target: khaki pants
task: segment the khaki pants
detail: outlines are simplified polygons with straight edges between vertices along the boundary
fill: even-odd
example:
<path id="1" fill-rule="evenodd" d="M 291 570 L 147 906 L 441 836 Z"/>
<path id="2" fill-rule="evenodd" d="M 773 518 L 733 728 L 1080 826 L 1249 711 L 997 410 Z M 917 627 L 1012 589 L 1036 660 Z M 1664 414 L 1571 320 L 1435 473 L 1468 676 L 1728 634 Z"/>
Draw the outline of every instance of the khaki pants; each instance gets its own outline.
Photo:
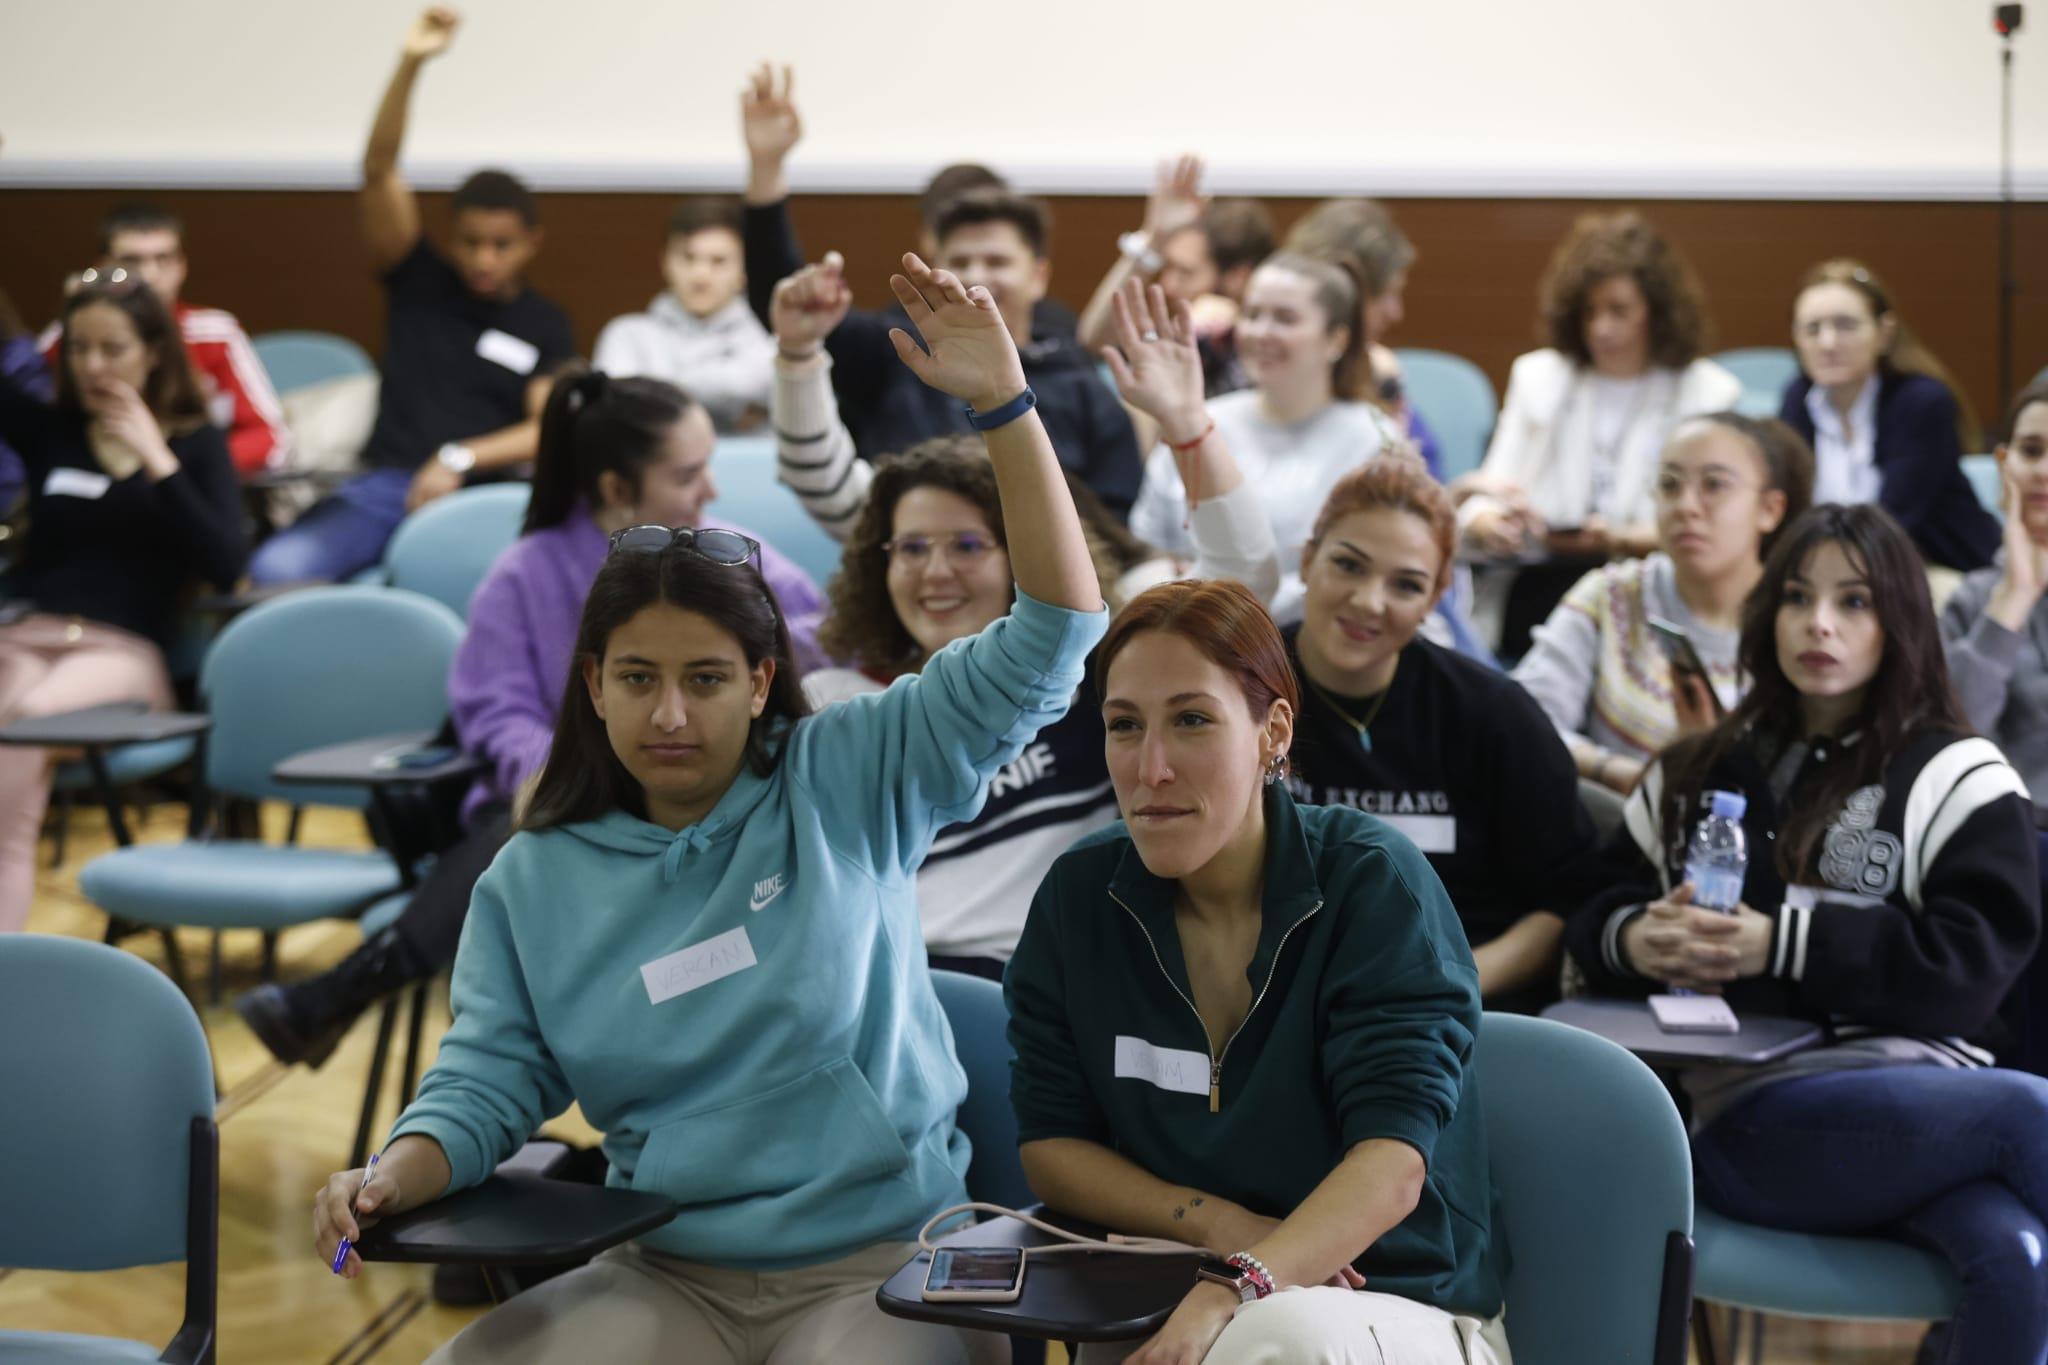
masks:
<path id="1" fill-rule="evenodd" d="M 1293 1288 L 1241 1308 L 1204 1358 L 1204 1365 L 1511 1365 L 1504 1326 L 1499 1318 L 1489 1323 L 1456 1315 L 1394 1295 L 1329 1287 Z M 1142 1341 L 1083 1346 L 1078 1365 L 1114 1365 L 1143 1345 Z"/>
<path id="2" fill-rule="evenodd" d="M 602 1253 L 589 1264 L 522 1293 L 469 1326 L 430 1358 L 429 1365 L 615 1365 L 670 1361 L 708 1365 L 1007 1365 L 1007 1339 L 889 1318 L 874 1304 L 877 1287 L 916 1253 L 915 1244 L 885 1242 L 834 1263 L 781 1272 L 746 1272 L 691 1263 L 630 1244 Z"/>

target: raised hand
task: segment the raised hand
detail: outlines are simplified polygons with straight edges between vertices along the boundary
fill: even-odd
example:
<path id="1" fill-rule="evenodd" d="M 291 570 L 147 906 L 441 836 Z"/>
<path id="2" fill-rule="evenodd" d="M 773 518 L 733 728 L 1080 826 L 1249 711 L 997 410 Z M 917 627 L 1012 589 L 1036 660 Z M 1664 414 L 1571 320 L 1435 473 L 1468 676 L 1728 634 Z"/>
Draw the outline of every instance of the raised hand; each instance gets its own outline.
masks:
<path id="1" fill-rule="evenodd" d="M 422 61 L 434 58 L 447 50 L 461 22 L 461 16 L 455 9 L 443 6 L 432 6 L 422 11 L 409 30 L 403 45 L 403 55 L 409 60 Z"/>
<path id="2" fill-rule="evenodd" d="M 978 412 L 987 412 L 1022 393 L 1026 384 L 1016 346 L 989 290 L 979 285 L 969 291 L 952 272 L 930 268 L 913 252 L 902 257 L 903 273 L 891 276 L 890 285 L 926 344 L 923 350 L 903 328 L 892 328 L 889 335 L 901 360 L 925 383 L 966 403 Z"/>
<path id="3" fill-rule="evenodd" d="M 1189 305 L 1184 301 L 1169 304 L 1162 288 L 1132 280 L 1112 299 L 1116 345 L 1104 348 L 1102 353 L 1123 400 L 1158 423 L 1162 436 L 1172 446 L 1195 440 L 1208 425 L 1201 359 Z"/>
<path id="4" fill-rule="evenodd" d="M 814 353 L 847 316 L 853 298 L 843 276 L 843 261 L 838 252 L 831 252 L 819 263 L 813 264 L 778 282 L 773 291 L 770 310 L 772 327 L 780 352 L 794 360 Z"/>
<path id="5" fill-rule="evenodd" d="M 1183 155 L 1177 158 L 1160 163 L 1147 205 L 1143 229 L 1156 249 L 1167 237 L 1183 229 L 1200 223 L 1209 201 L 1199 191 L 1204 162 L 1197 155 Z"/>
<path id="6" fill-rule="evenodd" d="M 2000 577 L 1986 608 L 1990 616 L 2011 631 L 2024 632 L 2029 615 L 2048 588 L 2048 551 L 2035 541 L 2026 525 L 2024 492 L 2017 477 L 2018 456 L 2010 453 L 2001 465 L 2003 532 L 2003 560 Z"/>
<path id="7" fill-rule="evenodd" d="M 771 165 L 778 167 L 800 140 L 803 132 L 801 118 L 793 100 L 793 69 L 785 64 L 778 87 L 774 66 L 764 62 L 752 75 L 741 96 L 741 116 L 743 135 L 750 160 L 758 165 Z"/>

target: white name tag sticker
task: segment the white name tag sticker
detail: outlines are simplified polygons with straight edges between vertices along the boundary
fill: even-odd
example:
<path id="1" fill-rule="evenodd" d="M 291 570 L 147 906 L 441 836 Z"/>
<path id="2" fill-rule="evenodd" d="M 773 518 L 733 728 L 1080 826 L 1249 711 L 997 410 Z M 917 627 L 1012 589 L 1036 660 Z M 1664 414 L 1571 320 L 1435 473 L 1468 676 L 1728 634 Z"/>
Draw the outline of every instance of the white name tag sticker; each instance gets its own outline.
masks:
<path id="1" fill-rule="evenodd" d="M 1377 818 L 1413 842 L 1424 854 L 1455 854 L 1457 850 L 1456 821 L 1453 815 L 1382 815 Z"/>
<path id="2" fill-rule="evenodd" d="M 69 467 L 58 467 L 50 470 L 44 486 L 45 496 L 65 496 L 89 499 L 99 499 L 109 490 L 112 481 L 106 474 Z"/>
<path id="3" fill-rule="evenodd" d="M 1207 1096 L 1210 1090 L 1211 1066 L 1209 1057 L 1203 1053 L 1190 1050 L 1159 1048 L 1137 1037 L 1118 1035 L 1115 1039 L 1115 1078 L 1141 1080 L 1169 1092 Z"/>
<path id="4" fill-rule="evenodd" d="M 645 964 L 640 968 L 651 1003 L 656 1005 L 757 965 L 757 960 L 745 927 L 739 927 Z"/>
<path id="5" fill-rule="evenodd" d="M 476 354 L 518 374 L 526 375 L 533 372 L 539 362 L 539 350 L 533 344 L 494 328 L 485 330 L 477 340 Z"/>

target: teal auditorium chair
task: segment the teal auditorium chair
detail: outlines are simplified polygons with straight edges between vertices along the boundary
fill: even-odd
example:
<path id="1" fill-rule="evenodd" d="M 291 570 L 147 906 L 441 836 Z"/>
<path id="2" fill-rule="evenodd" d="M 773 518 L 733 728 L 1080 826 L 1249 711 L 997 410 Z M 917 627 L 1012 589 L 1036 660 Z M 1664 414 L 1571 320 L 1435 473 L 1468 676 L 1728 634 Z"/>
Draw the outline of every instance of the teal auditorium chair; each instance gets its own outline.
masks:
<path id="1" fill-rule="evenodd" d="M 1780 410 L 1785 390 L 1800 374 L 1796 353 L 1786 347 L 1748 347 L 1731 349 L 1715 354 L 1709 358 L 1732 373 L 1742 383 L 1742 393 L 1736 404 L 1737 411 L 1756 417 L 1775 417 Z"/>
<path id="2" fill-rule="evenodd" d="M 531 486 L 521 481 L 467 488 L 433 501 L 405 518 L 393 533 L 382 562 L 382 578 L 391 586 L 418 592 L 439 601 L 466 620 L 470 599 L 497 557 L 517 540 L 530 502 Z"/>
<path id="3" fill-rule="evenodd" d="M 287 330 L 265 333 L 252 338 L 252 346 L 276 390 L 283 393 L 344 377 L 375 372 L 375 364 L 362 348 L 347 338 L 319 331 Z"/>
<path id="4" fill-rule="evenodd" d="M 957 1114 L 958 1127 L 969 1136 L 973 1151 L 966 1182 L 971 1199 L 1021 1209 L 1035 1203 L 1019 1159 L 1016 1118 L 1009 1102 L 1010 1070 L 1014 1054 L 1007 1037 L 1008 1015 L 1001 988 L 996 982 L 955 972 L 936 969 L 930 974 L 952 1030 L 957 1055 L 968 1078 L 968 1093 Z"/>
<path id="5" fill-rule="evenodd" d="M 1446 483 L 1480 466 L 1497 416 L 1498 402 L 1493 386 L 1477 365 L 1458 355 L 1434 350 L 1401 348 L 1396 353 L 1404 374 L 1404 393 L 1437 437 L 1441 453 L 1442 477 Z"/>
<path id="6" fill-rule="evenodd" d="M 722 436 L 717 443 L 711 471 L 719 495 L 709 506 L 706 518 L 714 522 L 727 521 L 756 535 L 807 572 L 822 588 L 839 567 L 840 548 L 806 512 L 795 493 L 777 481 L 775 445 L 771 436 Z"/>
<path id="7" fill-rule="evenodd" d="M 63 1271 L 105 1270 L 183 1260 L 185 1268 L 184 1320 L 168 1347 L 72 1334 L 0 1330 L 0 1361 L 75 1362 L 158 1361 L 208 1365 L 215 1359 L 218 1222 L 218 1145 L 213 1077 L 205 1035 L 189 1003 L 154 969 L 120 949 L 51 935 L 0 934 L 0 1036 L 9 1040 L 0 1072 L 0 1268 Z"/>
<path id="8" fill-rule="evenodd" d="M 1484 1015 L 1475 1055 L 1495 1196 L 1494 1233 L 1504 1250 L 1507 1321 L 1515 1365 L 1684 1365 L 1692 1274 L 1694 1213 L 1690 1153 L 1685 1127 L 1661 1081 L 1632 1054 L 1596 1035 L 1543 1019 L 1489 1012 Z"/>
<path id="9" fill-rule="evenodd" d="M 204 784 L 216 796 L 364 809 L 370 799 L 361 787 L 285 787 L 273 781 L 272 769 L 289 756 L 329 745 L 399 732 L 438 730 L 447 715 L 446 680 L 463 624 L 448 607 L 413 592 L 369 587 L 307 588 L 259 605 L 233 620 L 217 638 L 202 667 L 199 695 L 215 722 L 204 754 Z M 268 941 L 283 928 L 317 919 L 353 915 L 402 889 L 410 874 L 383 851 L 319 850 L 203 836 L 181 842 L 115 849 L 84 866 L 79 888 L 92 902 L 119 918 L 163 929 L 181 925 L 263 930 Z"/>
<path id="10" fill-rule="evenodd" d="M 2003 486 L 1996 456 L 1991 454 L 1979 454 L 1961 456 L 1960 467 L 1981 504 L 1995 516 L 2003 518 Z"/>
<path id="11" fill-rule="evenodd" d="M 1783 1231 L 1737 1222 L 1701 1205 L 1696 1218 L 1697 1267 L 1694 1293 L 1701 1302 L 1719 1303 L 1741 1312 L 1833 1320 L 1900 1321 L 1941 1321 L 1954 1315 L 1960 1290 L 1952 1271 L 1937 1255 L 1905 1243 L 1877 1237 L 1826 1236 Z M 1753 1339 L 1754 1360 L 1763 1359 L 1763 1328 L 1759 1318 Z M 1709 1341 L 1701 1341 L 1707 1360 L 1718 1360 Z M 1740 1341 L 1729 1342 L 1731 1359 Z"/>

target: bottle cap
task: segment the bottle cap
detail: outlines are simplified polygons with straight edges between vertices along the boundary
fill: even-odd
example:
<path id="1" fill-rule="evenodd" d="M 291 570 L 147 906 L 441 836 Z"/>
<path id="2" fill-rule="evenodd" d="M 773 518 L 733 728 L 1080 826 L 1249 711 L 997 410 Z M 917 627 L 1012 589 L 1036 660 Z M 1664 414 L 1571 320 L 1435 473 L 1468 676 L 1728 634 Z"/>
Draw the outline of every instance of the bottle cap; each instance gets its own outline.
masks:
<path id="1" fill-rule="evenodd" d="M 1747 801 L 1742 793 L 1720 791 L 1709 792 L 1711 815 L 1740 821 L 1746 813 Z"/>

